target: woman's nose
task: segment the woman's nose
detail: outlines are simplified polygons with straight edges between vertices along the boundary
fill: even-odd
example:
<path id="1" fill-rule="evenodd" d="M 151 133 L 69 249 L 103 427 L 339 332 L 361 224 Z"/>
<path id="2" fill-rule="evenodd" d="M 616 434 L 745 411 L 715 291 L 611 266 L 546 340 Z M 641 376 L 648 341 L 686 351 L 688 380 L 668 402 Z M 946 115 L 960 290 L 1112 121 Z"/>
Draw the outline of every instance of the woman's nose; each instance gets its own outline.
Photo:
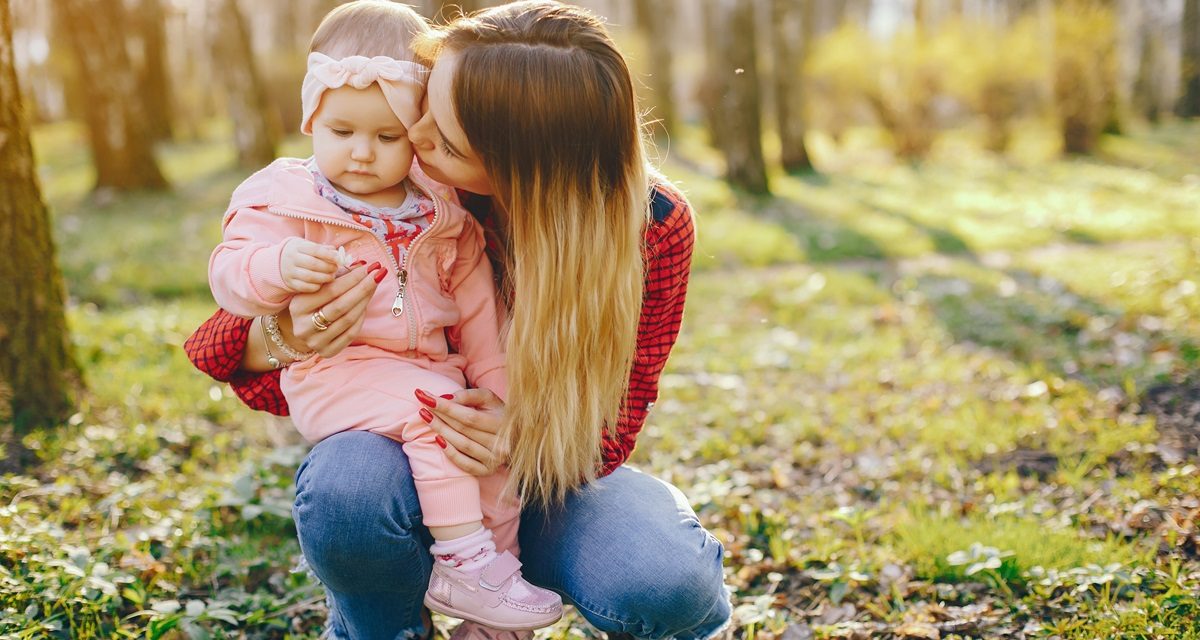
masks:
<path id="1" fill-rule="evenodd" d="M 429 149 L 433 148 L 433 137 L 430 135 L 432 118 L 430 112 L 426 111 L 422 116 L 409 130 L 408 134 L 410 140 L 414 147 L 425 149 Z"/>

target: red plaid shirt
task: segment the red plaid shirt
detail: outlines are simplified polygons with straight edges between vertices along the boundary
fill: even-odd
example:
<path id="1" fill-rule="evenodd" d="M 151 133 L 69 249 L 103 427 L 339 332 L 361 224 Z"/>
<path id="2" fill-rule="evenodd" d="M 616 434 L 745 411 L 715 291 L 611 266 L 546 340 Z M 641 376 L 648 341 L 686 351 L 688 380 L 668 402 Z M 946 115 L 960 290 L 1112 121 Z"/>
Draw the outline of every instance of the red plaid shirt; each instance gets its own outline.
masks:
<path id="1" fill-rule="evenodd" d="M 694 243 L 694 226 L 691 208 L 683 195 L 667 183 L 656 185 L 651 202 L 653 220 L 647 229 L 644 253 L 646 260 L 644 299 L 640 317 L 637 350 L 625 403 L 614 433 L 603 436 L 603 465 L 600 475 L 606 475 L 626 461 L 634 449 L 636 438 L 658 393 L 658 381 L 680 329 Z M 280 389 L 280 371 L 252 373 L 239 369 L 252 321 L 218 310 L 189 337 L 184 346 L 187 355 L 198 369 L 217 380 L 230 383 L 237 396 L 249 407 L 282 416 L 289 415 L 288 405 Z M 486 230 L 494 226 L 489 199 L 467 196 L 462 201 Z M 487 233 L 489 255 L 496 257 L 495 233 Z"/>

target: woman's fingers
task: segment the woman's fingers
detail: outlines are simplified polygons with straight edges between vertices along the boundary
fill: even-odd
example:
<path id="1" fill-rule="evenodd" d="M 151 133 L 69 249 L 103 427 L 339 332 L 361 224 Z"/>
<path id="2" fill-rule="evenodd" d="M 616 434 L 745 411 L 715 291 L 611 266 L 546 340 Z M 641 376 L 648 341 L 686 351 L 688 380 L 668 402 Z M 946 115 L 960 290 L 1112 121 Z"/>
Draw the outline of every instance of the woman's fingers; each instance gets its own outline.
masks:
<path id="1" fill-rule="evenodd" d="M 436 406 L 431 408 L 435 413 L 452 422 L 460 424 L 493 434 L 497 433 L 501 426 L 498 416 L 494 416 L 489 412 L 460 403 L 456 400 L 452 401 L 444 399 L 437 399 Z M 464 394 L 464 390 L 455 395 Z"/>
<path id="2" fill-rule="evenodd" d="M 497 395 L 489 389 L 482 388 L 480 389 L 463 389 L 453 394 L 453 402 L 470 407 L 481 409 L 499 408 L 503 407 L 503 403 Z"/>
<path id="3" fill-rule="evenodd" d="M 317 335 L 327 333 L 331 335 L 331 339 L 319 349 L 314 347 L 322 357 L 329 357 L 338 353 L 347 346 L 358 335 L 366 316 L 365 310 L 371 299 L 367 298 L 363 300 L 354 308 L 334 322 L 326 332 L 322 332 Z"/>
<path id="4" fill-rule="evenodd" d="M 294 296 L 289 306 L 293 315 L 315 312 L 317 309 L 326 308 L 326 314 L 334 313 L 340 315 L 350 308 L 361 297 L 369 298 L 376 285 L 373 279 L 368 277 L 368 273 L 365 268 L 358 267 L 337 278 L 316 292 Z"/>
<path id="5" fill-rule="evenodd" d="M 434 432 L 440 436 L 446 445 L 443 450 L 450 461 L 464 471 L 475 476 L 486 476 L 492 474 L 495 469 L 494 457 L 486 449 L 460 433 L 435 416 L 433 420 L 429 423 Z M 472 454 L 464 453 L 471 450 Z"/>
<path id="6" fill-rule="evenodd" d="M 294 335 L 311 349 L 327 357 L 343 349 L 357 333 L 372 295 L 378 285 L 365 269 L 360 267 L 338 278 L 315 293 L 295 295 L 289 307 Z M 326 330 L 319 329 L 313 321 L 313 315 L 319 310 L 329 326 Z"/>
<path id="7" fill-rule="evenodd" d="M 439 418 L 435 416 L 429 425 L 448 445 L 453 447 L 456 452 L 469 458 L 479 465 L 480 469 L 490 473 L 495 468 L 495 457 L 489 448 L 469 437 Z M 462 465 L 457 465 L 466 470 Z"/>
<path id="8" fill-rule="evenodd" d="M 435 415 L 435 421 L 452 431 L 459 450 L 465 454 L 473 456 L 491 470 L 508 460 L 509 445 L 497 436 L 503 426 L 503 403 L 491 391 L 461 390 L 452 395 L 454 400 L 445 397 L 436 398 L 424 391 L 419 391 L 415 396 Z M 460 397 L 479 404 L 493 405 L 483 409 L 467 406 L 457 402 Z"/>
<path id="9" fill-rule="evenodd" d="M 494 470 L 490 469 L 474 459 L 461 453 L 452 445 L 448 444 L 444 450 L 445 454 L 450 461 L 464 471 L 474 476 L 481 477 L 491 475 Z"/>

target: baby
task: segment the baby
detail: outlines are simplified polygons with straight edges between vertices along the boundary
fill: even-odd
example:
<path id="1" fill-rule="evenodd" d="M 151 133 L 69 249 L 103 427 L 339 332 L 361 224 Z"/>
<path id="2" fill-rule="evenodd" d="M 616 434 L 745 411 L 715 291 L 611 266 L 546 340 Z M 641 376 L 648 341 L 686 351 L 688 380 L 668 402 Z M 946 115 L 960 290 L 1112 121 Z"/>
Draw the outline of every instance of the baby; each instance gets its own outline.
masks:
<path id="1" fill-rule="evenodd" d="M 298 430 L 312 443 L 344 430 L 370 430 L 403 443 L 425 523 L 433 537 L 434 568 L 424 603 L 435 611 L 503 630 L 534 629 L 552 624 L 563 614 L 560 596 L 525 581 L 511 552 L 497 553 L 497 545 L 516 551 L 517 500 L 503 493 L 504 471 L 483 479 L 469 475 L 449 461 L 428 422 L 433 416 L 421 406 L 424 391 L 449 395 L 469 385 L 505 396 L 506 385 L 500 333 L 503 317 L 479 225 L 458 203 L 454 191 L 429 179 L 419 169 L 406 131 L 420 118 L 427 68 L 412 59 L 409 41 L 430 29 L 425 20 L 406 5 L 378 0 L 362 0 L 337 7 L 326 16 L 314 35 L 302 90 L 303 132 L 313 137 L 313 156 L 307 159 L 281 158 L 252 176 L 236 189 L 224 218 L 223 241 L 213 252 L 208 272 L 216 302 L 233 314 L 264 317 L 264 337 L 272 365 L 285 366 L 280 383 Z M 275 333 L 272 315 L 286 309 L 293 294 L 316 291 L 344 270 L 365 268 L 379 282 L 355 341 L 330 358 L 294 352 Z M 319 310 L 310 317 L 316 330 L 327 330 L 333 320 Z"/>

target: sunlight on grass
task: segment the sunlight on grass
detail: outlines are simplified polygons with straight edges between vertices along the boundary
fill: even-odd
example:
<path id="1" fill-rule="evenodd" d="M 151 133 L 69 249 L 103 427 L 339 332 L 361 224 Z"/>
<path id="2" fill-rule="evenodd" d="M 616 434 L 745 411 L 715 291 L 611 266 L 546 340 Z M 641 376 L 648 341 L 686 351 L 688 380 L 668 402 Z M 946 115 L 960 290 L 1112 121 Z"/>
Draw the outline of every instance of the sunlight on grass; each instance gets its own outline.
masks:
<path id="1" fill-rule="evenodd" d="M 1071 529 L 1051 529 L 1043 522 L 1003 516 L 996 517 L 948 518 L 925 514 L 914 516 L 896 525 L 895 539 L 898 551 L 912 562 L 919 577 L 934 580 L 962 580 L 965 567 L 948 564 L 947 557 L 956 551 L 967 549 L 975 542 L 1012 553 L 1011 564 L 1017 578 L 1021 572 L 1038 566 L 1048 569 L 1067 569 L 1094 564 L 1122 563 L 1126 565 L 1144 563 L 1150 555 L 1147 550 L 1113 540 L 1088 539 Z"/>

